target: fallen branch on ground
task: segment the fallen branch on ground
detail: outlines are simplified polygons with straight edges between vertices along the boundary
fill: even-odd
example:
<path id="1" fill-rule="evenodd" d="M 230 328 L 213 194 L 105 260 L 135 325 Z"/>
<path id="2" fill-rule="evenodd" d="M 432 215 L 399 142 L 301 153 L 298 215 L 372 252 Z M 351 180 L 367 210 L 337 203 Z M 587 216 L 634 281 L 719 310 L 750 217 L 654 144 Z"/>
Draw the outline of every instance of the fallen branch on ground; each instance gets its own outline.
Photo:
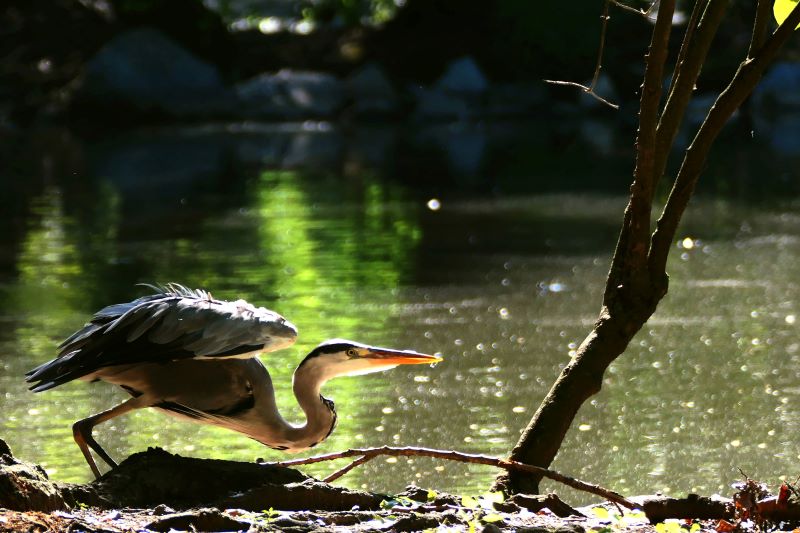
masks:
<path id="1" fill-rule="evenodd" d="M 290 467 L 352 457 L 358 458 L 348 465 L 325 478 L 324 481 L 329 483 L 337 479 L 354 468 L 380 455 L 399 456 L 422 456 L 460 462 L 492 466 L 510 471 L 524 472 L 544 477 L 581 491 L 591 493 L 623 506 L 629 509 L 633 509 L 638 507 L 635 503 L 614 491 L 561 474 L 555 471 L 514 461 L 484 455 L 470 454 L 448 450 L 413 447 L 394 447 L 384 446 L 375 448 L 351 449 L 345 451 L 326 454 L 306 458 L 274 462 L 264 464 L 274 466 Z"/>

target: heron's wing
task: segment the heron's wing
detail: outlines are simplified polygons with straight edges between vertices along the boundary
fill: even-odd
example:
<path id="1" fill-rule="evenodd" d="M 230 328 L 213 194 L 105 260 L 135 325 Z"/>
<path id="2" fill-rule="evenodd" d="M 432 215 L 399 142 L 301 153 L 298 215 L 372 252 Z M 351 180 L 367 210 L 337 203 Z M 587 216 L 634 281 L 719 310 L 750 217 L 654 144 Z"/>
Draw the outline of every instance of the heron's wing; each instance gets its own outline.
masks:
<path id="1" fill-rule="evenodd" d="M 97 312 L 90 322 L 63 342 L 57 358 L 28 372 L 26 380 L 33 383 L 32 391 L 41 391 L 92 373 L 101 368 L 115 365 L 162 362 L 193 358 L 214 358 L 240 356 L 259 351 L 283 348 L 292 343 L 296 335 L 295 328 L 278 314 L 264 308 L 258 308 L 242 300 L 231 302 L 215 300 L 202 291 L 196 292 L 181 287 L 182 292 L 164 292 L 144 297 L 128 303 L 109 306 Z"/>

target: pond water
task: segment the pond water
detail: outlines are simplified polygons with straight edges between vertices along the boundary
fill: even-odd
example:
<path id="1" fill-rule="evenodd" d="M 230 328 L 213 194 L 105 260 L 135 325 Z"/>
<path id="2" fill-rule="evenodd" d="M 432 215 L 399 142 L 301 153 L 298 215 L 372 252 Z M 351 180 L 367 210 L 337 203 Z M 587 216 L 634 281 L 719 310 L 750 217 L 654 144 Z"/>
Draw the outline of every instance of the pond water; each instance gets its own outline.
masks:
<path id="1" fill-rule="evenodd" d="M 387 444 L 425 446 L 504 456 L 573 351 L 588 332 L 599 308 L 604 280 L 625 199 L 630 154 L 579 143 L 552 143 L 510 163 L 508 144 L 501 141 L 470 171 L 459 158 L 402 160 L 393 141 L 378 159 L 350 152 L 351 144 L 325 138 L 325 127 L 304 133 L 280 127 L 269 130 L 201 129 L 177 132 L 149 132 L 85 142 L 64 131 L 44 131 L 25 139 L 2 177 L 6 192 L 0 229 L 0 434 L 20 458 L 40 462 L 57 481 L 88 481 L 91 474 L 71 437 L 71 423 L 120 402 L 127 395 L 106 384 L 75 382 L 38 395 L 26 390 L 24 372 L 55 355 L 57 344 L 103 306 L 147 293 L 136 283 L 176 282 L 209 289 L 220 299 L 244 298 L 282 313 L 300 328 L 297 345 L 262 357 L 273 376 L 280 404 L 289 420 L 301 420 L 290 387 L 292 369 L 315 344 L 332 336 L 444 355 L 437 367 L 401 367 L 385 373 L 333 380 L 323 392 L 337 403 L 340 424 L 316 453 Z M 626 493 L 724 492 L 743 472 L 768 482 L 796 475 L 800 421 L 800 203 L 762 191 L 782 189 L 757 175 L 749 185 L 704 195 L 693 204 L 671 255 L 671 291 L 644 329 L 606 375 L 603 389 L 580 413 L 552 468 Z M 145 409 L 97 427 L 96 438 L 117 459 L 155 445 L 183 455 L 244 460 L 284 457 L 234 432 L 180 422 Z M 483 493 L 496 473 L 493 469 L 420 459 L 378 459 L 346 475 L 341 484 L 396 492 L 410 482 L 450 492 Z M 747 170 L 724 158 L 708 171 L 710 183 L 736 183 Z M 477 145 L 468 135 L 453 153 L 469 153 Z M 330 464 L 306 470 L 320 476 L 338 467 Z M 546 483 L 544 490 L 568 491 Z M 773 160 L 759 168 L 781 167 Z"/>

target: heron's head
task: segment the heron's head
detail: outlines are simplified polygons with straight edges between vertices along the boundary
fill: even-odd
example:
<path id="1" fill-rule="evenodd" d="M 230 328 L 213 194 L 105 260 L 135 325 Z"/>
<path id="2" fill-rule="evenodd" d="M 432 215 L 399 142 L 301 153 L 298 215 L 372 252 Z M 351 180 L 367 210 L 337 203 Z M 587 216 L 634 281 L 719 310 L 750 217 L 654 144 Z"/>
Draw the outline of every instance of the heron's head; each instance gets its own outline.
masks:
<path id="1" fill-rule="evenodd" d="M 429 355 L 407 350 L 400 350 L 371 346 L 353 341 L 338 339 L 334 339 L 322 342 L 308 354 L 298 367 L 297 372 L 304 368 L 308 372 L 317 373 L 321 381 L 326 381 L 335 377 L 359 375 L 391 369 L 399 365 L 410 364 L 430 364 L 442 361 L 442 357 L 435 355 Z"/>

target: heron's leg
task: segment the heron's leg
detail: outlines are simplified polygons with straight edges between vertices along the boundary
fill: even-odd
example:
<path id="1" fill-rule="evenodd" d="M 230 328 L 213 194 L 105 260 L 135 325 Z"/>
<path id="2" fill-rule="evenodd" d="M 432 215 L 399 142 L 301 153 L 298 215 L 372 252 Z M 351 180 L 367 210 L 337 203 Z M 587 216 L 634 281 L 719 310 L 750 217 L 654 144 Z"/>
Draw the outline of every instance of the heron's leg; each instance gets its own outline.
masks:
<path id="1" fill-rule="evenodd" d="M 112 408 L 76 422 L 73 426 L 73 437 L 79 447 L 96 478 L 100 478 L 100 472 L 89 450 L 89 447 L 94 451 L 112 468 L 117 466 L 116 463 L 95 440 L 92 435 L 92 430 L 94 426 L 141 407 L 143 407 L 141 397 L 136 398 L 131 398 L 124 402 Z"/>

